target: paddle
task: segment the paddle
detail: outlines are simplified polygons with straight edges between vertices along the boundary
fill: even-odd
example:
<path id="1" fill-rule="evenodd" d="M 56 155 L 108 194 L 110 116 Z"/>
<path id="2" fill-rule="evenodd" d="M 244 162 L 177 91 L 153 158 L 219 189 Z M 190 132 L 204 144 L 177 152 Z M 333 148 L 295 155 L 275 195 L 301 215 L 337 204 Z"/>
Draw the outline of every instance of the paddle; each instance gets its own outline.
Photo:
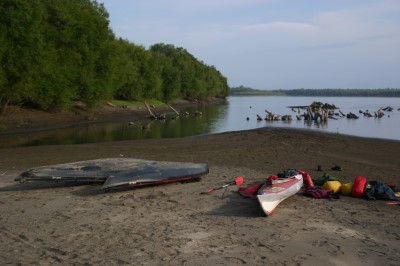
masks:
<path id="1" fill-rule="evenodd" d="M 202 194 L 209 194 L 215 191 L 220 189 L 225 188 L 232 185 L 239 185 L 243 184 L 243 177 L 241 176 L 239 176 L 235 178 L 235 180 L 224 184 L 221 186 L 214 188 L 212 188 L 203 192 L 200 193 Z"/>

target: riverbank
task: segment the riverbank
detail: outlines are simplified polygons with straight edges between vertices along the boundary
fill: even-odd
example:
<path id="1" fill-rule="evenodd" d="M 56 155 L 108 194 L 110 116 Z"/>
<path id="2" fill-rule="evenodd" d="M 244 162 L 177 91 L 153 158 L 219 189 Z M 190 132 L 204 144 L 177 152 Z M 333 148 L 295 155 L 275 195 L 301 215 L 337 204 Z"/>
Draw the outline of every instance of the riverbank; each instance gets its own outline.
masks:
<path id="1" fill-rule="evenodd" d="M 21 108 L 17 106 L 10 106 L 5 114 L 0 115 L 0 133 L 6 134 L 21 133 L 25 133 L 33 131 L 40 131 L 64 128 L 84 124 L 112 122 L 124 121 L 122 122 L 130 121 L 134 122 L 148 120 L 150 115 L 145 105 L 123 106 L 118 106 L 108 103 L 100 104 L 89 110 L 85 109 L 82 105 L 77 104 L 69 110 L 48 112 L 26 108 Z M 212 98 L 201 102 L 195 102 L 184 100 L 176 100 L 170 104 L 177 109 L 188 106 L 192 106 L 200 104 L 210 104 L 224 101 L 226 99 Z M 174 111 L 165 105 L 151 108 L 152 112 L 156 114 L 167 113 L 171 113 L 175 116 Z"/>
<path id="2" fill-rule="evenodd" d="M 400 142 L 350 137 L 337 134 L 321 134 L 315 132 L 264 128 L 254 130 L 193 137 L 166 139 L 149 139 L 77 145 L 61 145 L 9 148 L 0 149 L 0 209 L 1 237 L 0 258 L 6 264 L 122 264 L 149 265 L 266 265 L 396 265 L 400 258 L 398 247 L 400 232 L 398 224 L 400 217 L 399 206 L 388 205 L 383 201 L 370 201 L 343 196 L 339 200 L 311 199 L 298 194 L 282 202 L 272 216 L 265 217 L 256 200 L 242 198 L 237 192 L 237 187 L 230 187 L 225 193 L 221 190 L 211 195 L 201 195 L 201 191 L 226 182 L 239 175 L 244 177 L 245 185 L 259 183 L 267 177 L 288 168 L 306 169 L 314 179 L 326 172 L 337 177 L 344 183 L 353 181 L 356 176 L 362 175 L 371 180 L 391 181 L 399 186 L 400 165 L 398 159 L 400 155 Z M 69 186 L 37 183 L 16 184 L 13 180 L 18 174 L 32 167 L 101 158 L 118 157 L 122 156 L 142 159 L 209 163 L 210 173 L 199 182 L 183 184 L 175 184 L 108 193 L 103 193 L 98 185 Z M 330 170 L 334 164 L 341 165 L 342 171 Z M 322 165 L 323 171 L 317 171 L 317 165 Z"/>

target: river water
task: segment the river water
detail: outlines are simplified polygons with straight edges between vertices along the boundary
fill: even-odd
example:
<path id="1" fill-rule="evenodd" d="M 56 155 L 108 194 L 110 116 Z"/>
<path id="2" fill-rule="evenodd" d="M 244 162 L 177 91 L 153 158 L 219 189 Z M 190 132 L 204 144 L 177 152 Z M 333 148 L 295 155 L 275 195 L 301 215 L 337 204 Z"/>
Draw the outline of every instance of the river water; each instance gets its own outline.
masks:
<path id="1" fill-rule="evenodd" d="M 225 117 L 215 125 L 214 132 L 219 132 L 264 127 L 285 127 L 315 130 L 325 132 L 366 137 L 388 139 L 400 140 L 400 107 L 400 98 L 368 97 L 295 97 L 273 96 L 254 96 L 241 97 L 230 97 Z M 339 108 L 336 113 L 340 111 L 345 114 L 351 112 L 357 115 L 359 119 L 348 119 L 344 117 L 335 116 L 338 120 L 329 119 L 327 123 L 312 123 L 297 120 L 296 117 L 297 112 L 293 112 L 288 106 L 298 106 L 309 105 L 314 101 L 319 102 L 333 104 Z M 257 114 L 264 118 L 266 114 L 265 110 L 276 114 L 285 115 L 292 115 L 293 121 L 256 121 Z M 384 108 L 388 106 L 394 107 L 392 112 L 385 112 L 383 118 L 367 117 L 359 113 L 360 110 L 364 111 L 368 110 L 372 115 L 381 108 Z M 249 116 L 249 121 L 243 122 Z M 301 114 L 305 111 L 300 109 Z"/>
<path id="2" fill-rule="evenodd" d="M 116 123 L 101 123 L 84 125 L 62 129 L 37 132 L 27 134 L 5 135 L 0 135 L 0 147 L 19 146 L 51 145 L 56 144 L 76 144 L 150 138 L 170 138 L 244 130 L 266 127 L 295 128 L 313 130 L 322 132 L 365 137 L 400 140 L 400 98 L 360 97 L 297 97 L 275 96 L 230 96 L 225 103 L 209 105 L 201 105 L 180 110 L 181 113 L 188 112 L 189 116 L 174 117 L 174 113 L 169 114 L 166 120 L 160 120 L 147 121 L 133 125 L 129 125 L 129 121 Z M 303 120 L 299 121 L 295 118 L 299 110 L 293 110 L 287 106 L 300 106 L 309 105 L 315 101 L 332 104 L 340 108 L 336 112 L 340 111 L 345 114 L 351 112 L 357 115 L 359 119 L 349 119 L 344 117 L 334 116 L 338 119 L 330 119 L 325 123 L 307 122 Z M 279 115 L 292 115 L 293 121 L 257 121 L 257 115 L 266 118 L 266 110 Z M 366 117 L 358 112 L 367 110 L 372 114 L 381 108 L 393 107 L 393 112 L 386 112 L 382 118 Z M 194 116 L 195 111 L 201 111 L 203 116 Z M 300 109 L 300 115 L 305 111 Z"/>

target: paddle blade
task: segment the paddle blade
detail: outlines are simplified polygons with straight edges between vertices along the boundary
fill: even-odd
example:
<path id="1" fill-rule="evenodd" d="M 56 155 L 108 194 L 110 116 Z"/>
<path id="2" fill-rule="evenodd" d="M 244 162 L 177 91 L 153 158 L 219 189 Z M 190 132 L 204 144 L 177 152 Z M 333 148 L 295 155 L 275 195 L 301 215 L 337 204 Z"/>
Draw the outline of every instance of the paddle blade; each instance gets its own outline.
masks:
<path id="1" fill-rule="evenodd" d="M 242 176 L 237 177 L 235 180 L 235 184 L 237 185 L 239 185 L 243 184 L 244 181 Z"/>
<path id="2" fill-rule="evenodd" d="M 200 193 L 202 194 L 209 194 L 215 191 L 215 189 L 209 189 L 207 190 Z"/>

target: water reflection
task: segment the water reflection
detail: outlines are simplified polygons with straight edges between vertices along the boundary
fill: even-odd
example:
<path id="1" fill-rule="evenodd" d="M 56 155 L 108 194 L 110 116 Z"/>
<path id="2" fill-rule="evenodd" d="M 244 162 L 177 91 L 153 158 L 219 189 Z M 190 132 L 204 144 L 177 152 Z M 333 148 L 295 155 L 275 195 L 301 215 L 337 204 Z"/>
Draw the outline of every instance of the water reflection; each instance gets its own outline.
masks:
<path id="1" fill-rule="evenodd" d="M 87 143 L 137 139 L 185 137 L 195 135 L 252 129 L 266 127 L 282 127 L 307 129 L 339 134 L 354 135 L 358 136 L 400 140 L 400 113 L 397 109 L 400 105 L 400 98 L 368 98 L 356 97 L 352 98 L 340 97 L 301 97 L 254 96 L 250 97 L 230 97 L 226 103 L 199 106 L 178 110 L 182 113 L 189 112 L 189 116 L 181 116 L 175 119 L 175 113 L 169 114 L 166 120 L 148 120 L 130 125 L 129 121 L 118 123 L 108 123 L 90 124 L 56 130 L 37 132 L 28 134 L 8 135 L 0 134 L 0 147 Z M 358 113 L 360 109 L 377 110 L 383 106 L 391 106 L 395 107 L 394 111 L 381 118 L 359 116 L 359 119 L 348 119 L 344 117 L 338 117 L 338 119 L 328 119 L 328 122 L 319 122 L 299 120 L 285 121 L 257 121 L 257 115 L 265 119 L 266 110 L 281 115 L 291 115 L 298 112 L 292 110 L 286 106 L 311 104 L 314 100 L 334 104 L 344 113 L 350 112 Z M 195 116 L 195 112 L 201 112 L 203 116 Z"/>
<path id="2" fill-rule="evenodd" d="M 227 104 L 201 105 L 181 110 L 181 113 L 189 113 L 188 117 L 184 115 L 177 117 L 173 114 L 168 115 L 166 120 L 147 120 L 131 124 L 129 121 L 118 123 L 100 123 L 83 125 L 67 128 L 37 132 L 33 132 L 28 134 L 8 135 L 1 135 L 0 147 L 25 146 L 51 145 L 62 144 L 79 144 L 86 143 L 107 142 L 123 140 L 140 139 L 167 138 L 173 138 L 212 133 L 215 127 L 215 123 L 224 119 Z M 195 115 L 196 112 L 203 115 Z"/>
<path id="3" fill-rule="evenodd" d="M 328 124 L 328 122 L 326 121 L 316 121 L 304 120 L 304 125 L 308 128 L 315 128 L 320 129 L 327 128 Z"/>

